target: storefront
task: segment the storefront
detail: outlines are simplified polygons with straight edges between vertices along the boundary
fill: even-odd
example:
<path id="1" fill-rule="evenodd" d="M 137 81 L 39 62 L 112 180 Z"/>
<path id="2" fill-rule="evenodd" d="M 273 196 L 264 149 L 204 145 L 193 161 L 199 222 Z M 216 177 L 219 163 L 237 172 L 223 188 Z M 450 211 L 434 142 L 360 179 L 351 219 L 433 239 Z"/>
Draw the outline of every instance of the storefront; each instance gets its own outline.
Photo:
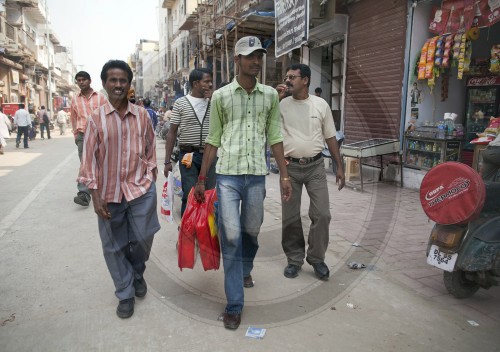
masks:
<path id="1" fill-rule="evenodd" d="M 489 120 L 500 115 L 500 65 L 497 61 L 500 57 L 500 1 L 476 0 L 426 0 L 416 2 L 411 11 L 412 19 L 409 24 L 409 71 L 406 89 L 406 102 L 405 106 L 403 155 L 405 168 L 404 173 L 404 185 L 411 188 L 418 188 L 423 177 L 430 168 L 445 161 L 459 161 L 472 166 L 474 159 L 474 144 L 469 143 L 488 127 Z"/>
<path id="2" fill-rule="evenodd" d="M 344 131 L 346 138 L 345 143 L 351 143 L 376 138 L 399 139 L 401 118 L 403 84 L 405 68 L 405 49 L 408 7 L 409 2 L 405 1 L 380 0 L 371 1 L 346 1 L 353 4 L 348 6 L 349 22 L 347 40 L 347 58 L 345 93 Z"/>

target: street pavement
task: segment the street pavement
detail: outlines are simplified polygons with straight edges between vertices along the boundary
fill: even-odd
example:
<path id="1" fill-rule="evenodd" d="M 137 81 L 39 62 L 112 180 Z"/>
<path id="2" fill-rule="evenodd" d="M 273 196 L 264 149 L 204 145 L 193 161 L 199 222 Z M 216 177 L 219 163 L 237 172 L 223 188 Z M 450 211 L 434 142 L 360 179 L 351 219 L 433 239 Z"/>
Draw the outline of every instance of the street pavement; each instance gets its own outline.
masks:
<path id="1" fill-rule="evenodd" d="M 259 239 L 260 247 L 252 274 L 256 286 L 245 290 L 245 305 L 240 328 L 235 331 L 225 330 L 218 318 L 224 307 L 223 269 L 204 272 L 198 259 L 194 270 L 178 270 L 176 249 L 180 202 L 176 197 L 174 224 L 161 220 L 162 229 L 157 233 L 145 275 L 148 285 L 148 295 L 143 299 L 137 299 L 134 316 L 126 320 L 119 319 L 115 313 L 117 303 L 112 282 L 103 259 L 93 207 L 84 208 L 72 203 L 77 188 L 75 181 L 79 164 L 75 145 L 70 135 L 59 136 L 57 129 L 50 140 L 35 140 L 30 143 L 30 149 L 16 149 L 12 138 L 0 161 L 0 351 L 317 351 L 500 351 L 500 288 L 481 290 L 471 298 L 459 300 L 450 296 L 444 288 L 441 271 L 426 264 L 425 251 L 432 226 L 420 207 L 418 192 L 383 183 L 365 184 L 364 193 L 348 187 L 338 193 L 332 171 L 327 170 L 332 218 L 330 229 L 330 245 L 326 257 L 331 273 L 330 281 L 316 280 L 311 266 L 305 263 L 297 279 L 288 279 L 282 276 L 286 261 L 281 248 L 281 211 L 278 175 L 267 175 L 267 197 L 264 204 L 265 218 Z M 248 326 L 268 329 L 262 340 L 244 337 Z M 305 230 L 309 225 L 307 211 L 309 201 L 304 191 L 302 218 Z M 157 141 L 157 154 L 160 165 L 164 155 L 164 141 Z M 365 264 L 367 269 L 351 270 L 346 264 L 353 261 Z M 158 177 L 157 189 L 159 196 L 164 178 Z"/>

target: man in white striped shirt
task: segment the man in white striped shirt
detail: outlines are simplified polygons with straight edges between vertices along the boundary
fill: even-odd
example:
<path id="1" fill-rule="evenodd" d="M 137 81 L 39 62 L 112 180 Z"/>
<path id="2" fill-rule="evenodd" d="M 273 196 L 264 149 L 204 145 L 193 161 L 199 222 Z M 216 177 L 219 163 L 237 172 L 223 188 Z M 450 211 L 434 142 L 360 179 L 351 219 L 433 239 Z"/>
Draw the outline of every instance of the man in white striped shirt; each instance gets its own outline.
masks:
<path id="1" fill-rule="evenodd" d="M 190 167 L 179 161 L 183 194 L 181 210 L 181 218 L 184 213 L 187 203 L 188 195 L 191 189 L 197 182 L 202 161 L 205 142 L 209 129 L 210 105 L 210 100 L 212 93 L 212 72 L 205 68 L 199 68 L 192 71 L 189 76 L 189 83 L 191 87 L 191 94 L 176 100 L 172 112 L 169 131 L 167 137 L 165 150 L 166 152 L 164 173 L 167 178 L 168 172 L 172 170 L 171 155 L 178 132 L 179 132 L 179 137 L 180 161 L 188 153 L 193 153 Z M 206 189 L 213 189 L 215 186 L 215 161 L 208 171 L 208 177 Z"/>

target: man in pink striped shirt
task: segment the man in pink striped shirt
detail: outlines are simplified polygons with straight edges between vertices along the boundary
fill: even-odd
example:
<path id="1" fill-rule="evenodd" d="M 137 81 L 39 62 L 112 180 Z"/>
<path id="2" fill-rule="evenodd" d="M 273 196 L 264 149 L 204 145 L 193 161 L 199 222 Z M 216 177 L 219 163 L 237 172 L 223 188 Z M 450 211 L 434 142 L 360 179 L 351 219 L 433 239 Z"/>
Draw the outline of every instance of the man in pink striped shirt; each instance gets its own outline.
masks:
<path id="1" fill-rule="evenodd" d="M 101 75 L 103 86 L 108 94 L 109 102 L 93 112 L 88 120 L 85 133 L 82 160 L 77 181 L 87 186 L 93 197 L 94 210 L 98 216 L 98 226 L 103 249 L 104 257 L 115 286 L 115 294 L 120 301 L 116 313 L 121 319 L 133 316 L 135 297 L 144 297 L 148 289 L 143 276 L 155 233 L 160 229 L 157 213 L 157 198 L 155 184 L 157 174 L 155 136 L 148 112 L 143 108 L 128 102 L 127 95 L 133 76 L 132 72 L 128 64 L 119 60 L 107 61 L 102 70 Z"/>
<path id="2" fill-rule="evenodd" d="M 77 145 L 79 157 L 81 162 L 82 156 L 84 135 L 88 119 L 94 110 L 105 104 L 107 100 L 105 96 L 93 90 L 90 85 L 91 81 L 90 75 L 84 71 L 80 71 L 75 76 L 75 80 L 80 89 L 80 93 L 73 97 L 71 105 L 71 119 L 72 127 L 75 138 L 75 144 Z M 91 197 L 88 188 L 84 185 L 79 183 L 77 196 L 74 197 L 74 203 L 87 207 L 90 203 Z"/>

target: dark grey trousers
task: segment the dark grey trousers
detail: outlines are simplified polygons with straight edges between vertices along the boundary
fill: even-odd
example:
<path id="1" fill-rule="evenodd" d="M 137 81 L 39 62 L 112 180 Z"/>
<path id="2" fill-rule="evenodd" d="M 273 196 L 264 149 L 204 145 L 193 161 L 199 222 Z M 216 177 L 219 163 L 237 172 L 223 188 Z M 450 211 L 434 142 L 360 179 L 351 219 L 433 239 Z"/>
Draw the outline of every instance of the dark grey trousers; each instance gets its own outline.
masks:
<path id="1" fill-rule="evenodd" d="M 81 163 L 82 158 L 84 141 L 84 133 L 79 132 L 75 138 L 75 144 L 77 145 L 78 151 L 78 155 Z M 90 192 L 88 188 L 85 184 L 79 183 L 78 182 L 77 187 L 79 192 L 83 192 L 90 196 Z"/>
<path id="2" fill-rule="evenodd" d="M 108 209 L 111 214 L 111 219 L 107 221 L 98 216 L 98 226 L 105 260 L 115 286 L 115 295 L 121 300 L 134 297 L 135 293 L 133 281 L 142 277 L 146 267 L 145 263 L 149 258 L 154 235 L 160 228 L 157 213 L 157 196 L 154 182 L 146 194 L 129 202 L 123 197 L 122 203 L 108 203 Z"/>
<path id="3" fill-rule="evenodd" d="M 287 202 L 282 201 L 282 246 L 287 258 L 289 264 L 302 266 L 306 253 L 304 236 L 300 213 L 302 189 L 305 185 L 305 187 L 310 199 L 309 214 L 312 223 L 309 230 L 307 256 L 309 262 L 314 263 L 323 262 L 328 245 L 329 239 L 329 226 L 331 218 L 329 207 L 329 197 L 323 158 L 320 159 L 306 165 L 290 162 L 287 168 L 289 177 L 291 178 L 292 190 L 292 198 Z"/>
<path id="4" fill-rule="evenodd" d="M 483 180 L 491 181 L 495 181 L 496 176 L 500 168 L 500 146 L 488 146 L 482 153 L 483 162 L 482 171 L 482 176 Z"/>

